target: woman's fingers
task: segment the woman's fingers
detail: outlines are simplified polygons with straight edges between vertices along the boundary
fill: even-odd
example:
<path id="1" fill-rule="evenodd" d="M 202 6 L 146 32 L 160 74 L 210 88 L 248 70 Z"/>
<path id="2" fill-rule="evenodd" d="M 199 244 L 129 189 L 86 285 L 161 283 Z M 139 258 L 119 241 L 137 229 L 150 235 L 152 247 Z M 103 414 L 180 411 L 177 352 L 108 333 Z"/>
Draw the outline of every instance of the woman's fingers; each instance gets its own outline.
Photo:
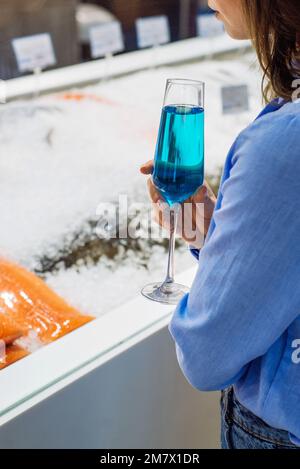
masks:
<path id="1" fill-rule="evenodd" d="M 208 200 L 215 201 L 216 201 L 216 198 L 211 188 L 207 182 L 205 181 L 203 185 L 199 189 L 193 196 L 192 199 L 194 203 L 204 203 L 208 201 Z"/>
<path id="2" fill-rule="evenodd" d="M 203 245 L 203 233 L 207 232 L 215 205 L 216 198 L 209 184 L 205 181 L 196 193 L 182 204 L 181 215 L 178 221 L 178 234 L 188 242 L 196 246 L 198 245 L 198 238 L 201 237 L 199 244 Z M 168 211 L 168 206 L 159 192 L 154 185 L 151 177 L 149 177 L 147 181 L 148 190 L 150 198 L 153 204 L 153 213 L 155 221 L 166 230 L 170 230 L 169 216 Z M 153 160 L 151 160 L 140 167 L 140 172 L 145 175 L 151 175 L 153 172 Z"/>
<path id="3" fill-rule="evenodd" d="M 164 222 L 163 215 L 163 211 L 158 208 L 157 204 L 154 204 L 153 207 L 153 218 L 154 220 L 159 226 L 164 227 L 163 222 Z"/>
<path id="4" fill-rule="evenodd" d="M 145 175 L 149 175 L 152 174 L 153 170 L 153 160 L 151 160 L 141 166 L 140 168 L 140 172 Z"/>
<path id="5" fill-rule="evenodd" d="M 156 204 L 160 201 L 164 202 L 161 196 L 161 195 L 154 185 L 151 178 L 150 177 L 147 181 L 148 190 L 151 201 L 155 204 Z M 140 170 L 142 174 L 147 175 L 151 175 L 153 171 L 153 160 L 148 161 L 148 162 L 141 166 Z M 156 207 L 157 215 L 155 218 L 159 218 L 158 219 L 159 224 L 162 224 L 161 213 L 160 207 Z"/>
<path id="6" fill-rule="evenodd" d="M 204 185 L 203 184 L 193 196 L 192 198 L 194 203 L 200 203 L 204 202 L 207 195 L 207 187 Z"/>
<path id="7" fill-rule="evenodd" d="M 157 203 L 160 199 L 161 201 L 161 196 L 160 194 L 155 187 L 153 183 L 151 178 L 149 178 L 147 182 L 148 189 L 150 197 L 153 203 Z"/>

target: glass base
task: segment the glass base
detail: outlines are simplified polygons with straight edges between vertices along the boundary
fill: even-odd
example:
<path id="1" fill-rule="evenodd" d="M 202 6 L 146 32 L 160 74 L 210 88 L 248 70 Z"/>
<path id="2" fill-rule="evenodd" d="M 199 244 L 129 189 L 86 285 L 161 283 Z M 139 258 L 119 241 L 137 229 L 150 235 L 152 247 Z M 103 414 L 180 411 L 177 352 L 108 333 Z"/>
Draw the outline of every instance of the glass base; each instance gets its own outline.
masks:
<path id="1" fill-rule="evenodd" d="M 159 302 L 165 304 L 173 305 L 177 305 L 178 303 L 185 294 L 189 292 L 189 288 L 183 285 L 175 283 L 153 283 L 147 285 L 143 288 L 141 292 L 143 296 L 153 301 Z"/>

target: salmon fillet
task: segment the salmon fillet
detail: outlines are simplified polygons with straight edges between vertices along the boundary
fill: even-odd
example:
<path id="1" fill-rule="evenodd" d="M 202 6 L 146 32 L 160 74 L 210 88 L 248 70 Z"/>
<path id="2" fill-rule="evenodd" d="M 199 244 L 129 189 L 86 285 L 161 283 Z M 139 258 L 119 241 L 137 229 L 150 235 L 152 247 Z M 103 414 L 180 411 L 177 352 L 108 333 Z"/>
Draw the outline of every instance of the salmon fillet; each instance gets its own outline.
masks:
<path id="1" fill-rule="evenodd" d="M 28 352 L 20 347 L 16 345 L 9 345 L 8 347 L 7 345 L 5 357 L 4 359 L 0 359 L 0 370 L 21 359 L 28 355 Z"/>
<path id="2" fill-rule="evenodd" d="M 98 95 L 86 93 L 78 92 L 67 92 L 62 94 L 58 95 L 58 98 L 67 101 L 74 101 L 78 102 L 83 101 L 92 101 L 102 103 L 110 106 L 114 106 L 115 104 L 114 102 L 104 97 Z"/>
<path id="3" fill-rule="evenodd" d="M 11 318 L 5 314 L 5 309 L 1 305 L 2 302 L 5 301 L 1 296 L 2 292 L 0 294 L 0 340 L 3 340 L 7 344 L 9 344 L 26 333 L 26 329 L 16 322 Z"/>
<path id="4" fill-rule="evenodd" d="M 53 341 L 89 322 L 94 318 L 90 316 L 83 315 L 54 292 L 40 279 L 36 275 L 17 265 L 0 257 L 0 339 L 9 344 L 19 337 L 26 336 L 30 331 L 34 331 L 41 342 L 48 343 Z M 21 351 L 13 348 L 14 355 L 11 357 L 17 356 Z"/>

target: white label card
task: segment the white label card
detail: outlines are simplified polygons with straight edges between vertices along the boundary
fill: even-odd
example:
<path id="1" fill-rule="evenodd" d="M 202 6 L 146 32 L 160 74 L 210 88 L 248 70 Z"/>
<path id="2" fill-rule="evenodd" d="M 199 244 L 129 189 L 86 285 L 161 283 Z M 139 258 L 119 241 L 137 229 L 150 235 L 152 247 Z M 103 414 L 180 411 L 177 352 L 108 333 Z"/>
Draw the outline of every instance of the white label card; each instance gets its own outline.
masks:
<path id="1" fill-rule="evenodd" d="M 241 113 L 249 110 L 249 91 L 247 85 L 239 85 L 237 86 L 224 86 L 221 91 L 222 95 L 222 102 L 223 114 L 232 114 Z"/>
<path id="2" fill-rule="evenodd" d="M 12 44 L 17 61 L 18 67 L 20 72 L 24 72 L 33 71 L 37 69 L 43 69 L 56 64 L 56 59 L 51 37 L 48 33 L 41 34 L 16 38 L 12 40 Z"/>
<path id="3" fill-rule="evenodd" d="M 224 27 L 223 23 L 216 18 L 215 14 L 207 13 L 203 14 L 201 14 L 197 16 L 197 30 L 198 36 L 203 37 L 213 37 L 224 34 Z"/>
<path id="4" fill-rule="evenodd" d="M 169 22 L 167 16 L 161 15 L 163 16 L 156 16 L 141 18 L 136 19 L 136 27 L 138 47 L 143 48 L 154 46 L 156 46 L 170 42 L 170 29 Z"/>
<path id="5" fill-rule="evenodd" d="M 106 23 L 99 25 L 91 27 L 89 32 L 91 48 L 91 52 L 92 58 L 98 58 L 104 56 L 108 54 L 113 54 L 124 50 L 124 44 L 122 31 L 121 24 L 116 21 Z"/>

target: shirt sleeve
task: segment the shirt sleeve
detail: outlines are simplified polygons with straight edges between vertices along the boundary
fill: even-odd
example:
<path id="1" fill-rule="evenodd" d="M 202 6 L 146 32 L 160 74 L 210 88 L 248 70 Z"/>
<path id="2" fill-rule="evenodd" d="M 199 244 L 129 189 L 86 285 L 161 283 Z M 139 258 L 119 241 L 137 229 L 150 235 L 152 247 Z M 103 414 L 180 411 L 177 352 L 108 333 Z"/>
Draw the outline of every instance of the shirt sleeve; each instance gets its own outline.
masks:
<path id="1" fill-rule="evenodd" d="M 189 247 L 191 254 L 197 259 L 195 260 L 199 260 L 200 250 L 196 248 L 194 248 L 190 246 L 190 249 Z"/>
<path id="2" fill-rule="evenodd" d="M 257 357 L 264 355 L 300 313 L 300 196 L 300 114 L 282 114 L 262 117 L 241 134 L 234 150 L 230 175 L 221 187 L 222 203 L 213 213 L 214 229 L 199 254 L 199 267 L 190 293 L 179 303 L 168 328 L 175 341 L 178 360 L 183 373 L 193 386 L 203 391 L 218 390 L 236 382 L 247 369 L 247 365 Z"/>

